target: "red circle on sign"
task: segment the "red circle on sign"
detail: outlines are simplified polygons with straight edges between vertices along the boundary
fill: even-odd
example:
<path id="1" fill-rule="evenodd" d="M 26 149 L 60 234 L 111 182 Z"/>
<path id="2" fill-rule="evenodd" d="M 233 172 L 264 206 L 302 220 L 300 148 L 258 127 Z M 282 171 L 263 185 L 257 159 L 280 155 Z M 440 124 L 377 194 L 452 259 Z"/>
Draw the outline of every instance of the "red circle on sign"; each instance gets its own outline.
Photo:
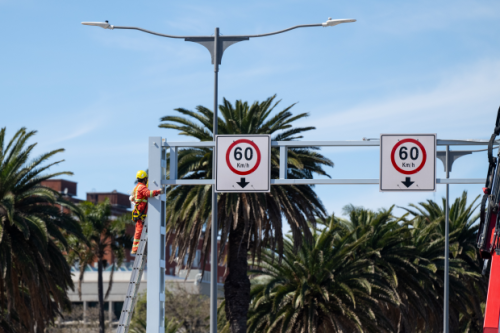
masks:
<path id="1" fill-rule="evenodd" d="M 261 154 L 259 149 L 257 145 L 253 142 L 247 139 L 241 139 L 232 143 L 229 147 L 226 154 L 226 161 L 227 165 L 231 171 L 239 175 L 248 175 L 252 173 L 257 169 L 260 164 L 261 158 Z M 232 149 L 235 146 L 240 143 L 246 143 L 252 146 L 256 150 L 257 156 L 257 160 L 255 165 L 252 169 L 243 172 L 235 169 L 231 164 L 230 161 L 230 153 Z"/>
<path id="2" fill-rule="evenodd" d="M 393 148 L 391 154 L 391 160 L 392 164 L 397 171 L 404 174 L 408 175 L 417 173 L 418 172 L 422 169 L 425 164 L 426 160 L 426 153 L 425 149 L 422 144 L 418 141 L 414 139 L 409 138 L 399 141 Z M 397 166 L 397 165 L 395 161 L 395 153 L 398 147 L 402 144 L 409 142 L 416 144 L 420 149 L 421 149 L 423 156 L 421 164 L 415 170 L 409 171 L 404 170 Z"/>

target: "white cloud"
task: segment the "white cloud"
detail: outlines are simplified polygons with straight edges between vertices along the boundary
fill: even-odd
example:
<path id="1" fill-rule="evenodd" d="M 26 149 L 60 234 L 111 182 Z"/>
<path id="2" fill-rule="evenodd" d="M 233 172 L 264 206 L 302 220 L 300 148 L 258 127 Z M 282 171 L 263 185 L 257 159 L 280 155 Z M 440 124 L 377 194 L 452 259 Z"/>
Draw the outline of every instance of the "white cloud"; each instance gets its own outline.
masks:
<path id="1" fill-rule="evenodd" d="M 52 140 L 44 141 L 44 145 L 52 145 L 70 140 L 84 135 L 91 132 L 92 131 L 98 127 L 99 125 L 98 123 L 92 122 L 93 123 L 88 123 L 80 126 L 77 128 L 71 127 L 73 128 L 67 128 L 66 127 L 64 136 L 56 136 L 58 137 Z"/>
<path id="2" fill-rule="evenodd" d="M 55 146 L 64 143 L 65 147 L 68 141 L 83 137 L 96 130 L 108 122 L 111 116 L 107 114 L 108 108 L 95 104 L 84 109 L 70 109 L 66 116 L 54 116 L 52 121 L 44 123 L 38 124 L 39 137 L 36 140 L 41 143 L 37 148 L 42 151 L 49 149 L 56 149 L 61 147 Z"/>
<path id="3" fill-rule="evenodd" d="M 364 137 L 376 137 L 381 133 L 438 132 L 438 138 L 482 138 L 489 137 L 500 101 L 500 61 L 483 61 L 474 65 L 468 66 L 458 73 L 444 73 L 439 83 L 429 90 L 403 95 L 387 96 L 383 100 L 367 101 L 347 109 L 330 112 L 328 116 L 321 118 L 316 117 L 307 119 L 310 124 L 318 128 L 310 137 L 322 137 L 327 133 L 334 136 L 338 139 L 360 139 Z M 323 107 L 322 111 L 328 110 L 328 107 Z"/>

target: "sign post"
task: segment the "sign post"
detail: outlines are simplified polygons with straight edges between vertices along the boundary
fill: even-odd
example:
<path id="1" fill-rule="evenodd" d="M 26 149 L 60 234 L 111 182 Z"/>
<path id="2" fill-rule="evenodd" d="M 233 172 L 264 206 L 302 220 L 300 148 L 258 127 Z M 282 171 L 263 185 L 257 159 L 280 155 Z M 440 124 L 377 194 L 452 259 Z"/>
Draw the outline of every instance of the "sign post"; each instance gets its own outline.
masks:
<path id="1" fill-rule="evenodd" d="M 436 134 L 382 134 L 380 138 L 380 191 L 399 191 L 403 192 L 408 191 L 436 191 Z"/>
<path id="2" fill-rule="evenodd" d="M 231 192 L 235 193 L 252 192 L 270 192 L 270 163 L 271 139 L 269 135 L 216 135 L 216 192 Z"/>

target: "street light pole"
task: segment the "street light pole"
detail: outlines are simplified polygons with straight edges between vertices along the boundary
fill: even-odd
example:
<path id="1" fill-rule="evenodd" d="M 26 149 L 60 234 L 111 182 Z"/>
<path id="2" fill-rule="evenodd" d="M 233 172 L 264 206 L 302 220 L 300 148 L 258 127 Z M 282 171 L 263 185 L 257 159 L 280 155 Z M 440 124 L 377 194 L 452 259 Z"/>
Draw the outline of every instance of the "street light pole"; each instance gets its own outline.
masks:
<path id="1" fill-rule="evenodd" d="M 446 196 L 445 219 L 445 261 L 444 284 L 444 313 L 443 324 L 444 328 L 443 333 L 449 333 L 449 184 L 446 184 Z M 450 178 L 449 177 L 449 166 L 450 162 L 449 157 L 449 144 L 446 147 L 446 179 Z"/>
<path id="2" fill-rule="evenodd" d="M 215 191 L 215 186 L 212 186 L 212 199 L 211 244 L 211 265 L 210 304 L 210 333 L 217 333 L 217 317 L 218 275 L 218 246 L 217 242 L 218 234 L 218 222 L 217 215 L 218 211 L 217 198 L 217 194 Z M 217 61 L 214 61 L 214 96 L 213 119 L 213 141 L 215 142 L 218 129 L 218 81 L 219 61 L 218 63 L 219 28 L 217 27 L 214 34 L 214 57 Z M 215 165 L 216 163 L 215 144 L 213 150 L 212 178 L 215 179 Z"/>
<path id="3" fill-rule="evenodd" d="M 106 29 L 114 30 L 115 29 L 136 30 L 162 37 L 181 39 L 191 42 L 197 43 L 207 48 L 211 55 L 212 61 L 214 65 L 214 78 L 213 141 L 217 135 L 218 119 L 218 73 L 223 53 L 229 46 L 241 41 L 249 40 L 251 38 L 264 37 L 279 34 L 299 28 L 314 27 L 330 27 L 345 23 L 357 22 L 355 19 L 335 19 L 330 18 L 324 23 L 300 25 L 277 31 L 263 34 L 249 35 L 236 35 L 220 36 L 219 28 L 215 28 L 214 36 L 180 36 L 164 34 L 137 27 L 125 26 L 118 26 L 110 25 L 108 21 L 102 22 L 82 22 L 83 25 L 96 26 Z M 217 215 L 217 194 L 215 191 L 215 186 L 212 186 L 212 209 L 211 232 L 211 280 L 210 293 L 211 297 L 210 302 L 210 333 L 217 333 L 217 267 L 218 251 L 217 240 L 218 236 Z M 159 327 L 164 327 L 164 321 L 153 325 L 148 325 L 147 333 L 158 333 Z M 215 180 L 215 146 L 213 152 L 212 176 Z M 149 267 L 150 272 L 155 268 Z"/>

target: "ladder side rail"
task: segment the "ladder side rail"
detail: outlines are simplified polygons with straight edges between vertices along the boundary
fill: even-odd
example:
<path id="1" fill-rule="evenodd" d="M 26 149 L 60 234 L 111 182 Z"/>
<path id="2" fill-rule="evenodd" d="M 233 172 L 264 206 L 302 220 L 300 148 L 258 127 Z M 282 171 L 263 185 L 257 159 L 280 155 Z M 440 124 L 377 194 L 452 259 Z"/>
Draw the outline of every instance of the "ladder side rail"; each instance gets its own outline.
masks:
<path id="1" fill-rule="evenodd" d="M 125 329 L 124 333 L 128 333 L 129 328 L 131 319 L 138 299 L 138 294 L 144 270 L 146 263 L 147 235 L 147 219 L 146 217 L 145 227 L 141 235 L 141 243 L 140 241 L 138 252 L 142 258 L 140 267 L 138 273 L 138 279 L 135 285 L 135 288 L 133 296 L 130 301 L 132 302 L 131 306 L 130 311 L 125 324 Z"/>
<path id="2" fill-rule="evenodd" d="M 146 257 L 145 252 L 147 241 L 147 219 L 146 219 L 144 228 L 142 232 L 139 247 L 134 261 L 132 273 L 124 303 L 120 317 L 119 326 L 118 324 L 117 333 L 127 333 L 128 331 L 130 322 L 136 302 L 138 292 L 142 278 L 142 274 L 145 264 Z"/>
<path id="3" fill-rule="evenodd" d="M 136 278 L 137 280 L 135 267 L 140 264 L 138 261 L 139 258 L 136 256 L 134 263 L 134 268 L 132 272 L 127 292 L 122 310 L 120 317 L 118 329 L 117 333 L 125 333 L 124 327 L 127 321 L 127 318 L 131 312 L 132 308 L 132 302 L 131 295 L 133 295 L 136 288 Z"/>
<path id="4" fill-rule="evenodd" d="M 124 333 L 128 333 L 128 332 L 130 325 L 131 318 L 133 317 L 133 312 L 135 309 L 136 304 L 138 299 L 138 295 L 139 285 L 138 285 L 135 291 L 134 296 L 130 298 L 131 308 L 131 309 L 126 319 L 125 326 L 124 324 L 125 329 Z M 140 275 L 141 277 L 142 279 L 142 270 Z"/>

